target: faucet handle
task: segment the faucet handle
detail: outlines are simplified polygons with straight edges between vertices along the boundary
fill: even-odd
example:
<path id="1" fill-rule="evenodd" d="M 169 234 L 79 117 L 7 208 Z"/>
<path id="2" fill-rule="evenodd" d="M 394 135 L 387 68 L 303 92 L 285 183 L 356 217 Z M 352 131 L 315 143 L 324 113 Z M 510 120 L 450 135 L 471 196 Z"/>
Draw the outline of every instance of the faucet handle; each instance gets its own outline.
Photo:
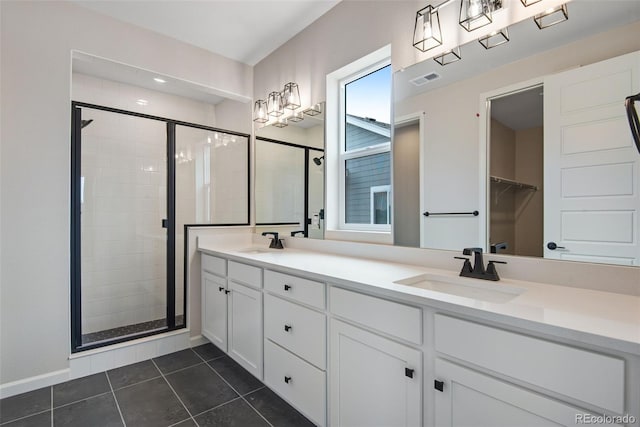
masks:
<path id="1" fill-rule="evenodd" d="M 455 259 L 459 259 L 464 260 L 464 263 L 461 271 L 460 274 L 462 276 L 466 275 L 472 272 L 472 267 L 469 258 L 456 256 Z"/>
<path id="2" fill-rule="evenodd" d="M 497 271 L 495 267 L 495 264 L 507 264 L 507 262 L 501 261 L 489 260 L 491 261 L 488 261 L 486 272 L 487 278 L 489 280 L 497 281 L 501 279 L 500 278 Z"/>

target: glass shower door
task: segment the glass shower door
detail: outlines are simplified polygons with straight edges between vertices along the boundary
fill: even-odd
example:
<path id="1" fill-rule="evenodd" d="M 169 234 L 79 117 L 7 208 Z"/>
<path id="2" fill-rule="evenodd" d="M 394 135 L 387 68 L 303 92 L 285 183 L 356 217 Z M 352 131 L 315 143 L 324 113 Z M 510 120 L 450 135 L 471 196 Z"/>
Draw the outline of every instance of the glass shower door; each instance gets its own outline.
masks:
<path id="1" fill-rule="evenodd" d="M 168 179 L 167 156 L 167 126 L 165 122 L 127 114 L 83 107 L 81 111 L 80 135 L 76 135 L 76 151 L 80 152 L 80 194 L 76 204 L 80 208 L 81 319 L 76 319 L 76 328 L 80 326 L 81 342 L 74 342 L 79 347 L 94 345 L 167 328 L 167 228 L 167 187 Z"/>

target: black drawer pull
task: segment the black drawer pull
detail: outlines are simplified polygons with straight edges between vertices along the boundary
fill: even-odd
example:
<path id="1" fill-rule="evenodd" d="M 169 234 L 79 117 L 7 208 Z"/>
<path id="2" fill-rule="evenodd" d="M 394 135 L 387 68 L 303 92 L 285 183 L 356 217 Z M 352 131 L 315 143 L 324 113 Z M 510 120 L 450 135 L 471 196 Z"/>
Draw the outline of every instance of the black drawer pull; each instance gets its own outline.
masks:
<path id="1" fill-rule="evenodd" d="M 291 286 L 287 284 L 284 285 L 284 290 L 287 291 L 289 291 L 291 288 Z"/>
<path id="2" fill-rule="evenodd" d="M 284 329 L 287 333 L 288 332 L 292 329 L 292 326 L 290 325 L 286 325 L 285 323 L 284 328 Z"/>
<path id="3" fill-rule="evenodd" d="M 406 368 L 405 369 L 405 376 L 410 377 L 408 378 L 413 378 L 415 370 L 414 369 Z"/>
<path id="4" fill-rule="evenodd" d="M 229 294 L 231 291 L 232 290 L 225 290 L 225 294 Z"/>
<path id="5" fill-rule="evenodd" d="M 444 385 L 444 381 L 434 380 L 434 388 L 439 391 L 442 392 L 443 392 Z"/>
<path id="6" fill-rule="evenodd" d="M 285 383 L 289 384 L 292 380 L 293 379 L 289 376 L 285 376 L 284 379 Z"/>
<path id="7" fill-rule="evenodd" d="M 224 287 L 219 287 L 219 290 L 220 292 L 224 290 Z"/>

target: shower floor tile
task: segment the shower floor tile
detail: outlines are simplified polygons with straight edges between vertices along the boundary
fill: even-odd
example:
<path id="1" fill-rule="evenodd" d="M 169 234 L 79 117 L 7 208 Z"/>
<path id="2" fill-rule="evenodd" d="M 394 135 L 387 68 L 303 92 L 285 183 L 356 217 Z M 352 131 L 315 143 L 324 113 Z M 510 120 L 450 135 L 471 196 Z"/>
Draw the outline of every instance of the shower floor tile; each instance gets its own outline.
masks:
<path id="1" fill-rule="evenodd" d="M 84 345 L 102 341 L 110 340 L 129 335 L 141 333 L 158 329 L 164 328 L 167 326 L 166 319 L 158 319 L 150 321 L 108 329 L 100 331 L 84 334 L 82 336 L 82 344 Z M 183 323 L 183 316 L 179 314 L 176 318 L 176 324 L 179 325 Z"/>
<path id="2" fill-rule="evenodd" d="M 237 426 L 276 427 L 314 425 L 211 343 L 153 359 L 85 377 L 0 400 L 0 427 L 56 427 L 60 426 L 105 427 L 117 426 L 140 427 L 149 426 L 156 427 Z"/>

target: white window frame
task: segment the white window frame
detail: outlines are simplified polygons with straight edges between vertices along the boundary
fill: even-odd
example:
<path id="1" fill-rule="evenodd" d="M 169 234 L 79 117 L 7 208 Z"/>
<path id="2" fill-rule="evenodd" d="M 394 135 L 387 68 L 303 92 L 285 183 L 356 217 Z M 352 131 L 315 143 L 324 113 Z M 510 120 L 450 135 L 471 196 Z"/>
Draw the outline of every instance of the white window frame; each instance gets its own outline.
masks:
<path id="1" fill-rule="evenodd" d="M 373 225 L 375 217 L 375 210 L 374 195 L 378 193 L 386 193 L 387 201 L 387 208 L 386 206 L 387 214 L 387 221 L 391 218 L 390 216 L 392 211 L 391 206 L 391 196 L 390 185 L 384 185 L 380 186 L 374 186 L 370 187 L 370 220 Z M 389 225 L 392 223 L 388 222 L 387 224 Z"/>
<path id="2" fill-rule="evenodd" d="M 346 66 L 341 69 L 327 75 L 327 101 L 326 122 L 327 130 L 325 159 L 328 159 L 326 164 L 327 202 L 327 231 L 325 238 L 364 241 L 380 243 L 391 243 L 391 224 L 357 224 L 345 222 L 345 168 L 346 160 L 383 153 L 391 152 L 391 144 L 390 140 L 384 143 L 345 152 L 346 113 L 345 108 L 345 85 L 391 64 L 391 53 L 390 46 L 386 46 L 377 51 Z"/>

